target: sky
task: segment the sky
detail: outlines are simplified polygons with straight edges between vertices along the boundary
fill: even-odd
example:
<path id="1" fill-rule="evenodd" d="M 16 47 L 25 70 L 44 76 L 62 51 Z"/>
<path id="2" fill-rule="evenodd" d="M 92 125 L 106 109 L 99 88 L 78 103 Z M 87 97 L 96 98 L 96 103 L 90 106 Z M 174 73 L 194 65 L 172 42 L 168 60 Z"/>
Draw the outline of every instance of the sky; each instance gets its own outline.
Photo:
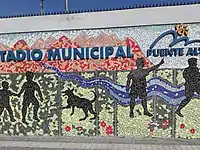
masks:
<path id="1" fill-rule="evenodd" d="M 125 6 L 135 5 L 144 4 L 156 4 L 174 2 L 189 2 L 196 1 L 200 2 L 200 0 L 69 0 L 69 10 L 80 10 L 93 9 L 102 8 L 100 9 L 109 8 L 119 8 Z M 0 9 L 0 16 L 6 16 L 23 14 L 38 13 L 40 12 L 40 0 L 1 0 Z M 65 10 L 65 0 L 45 0 L 44 2 L 45 12 L 60 12 Z"/>

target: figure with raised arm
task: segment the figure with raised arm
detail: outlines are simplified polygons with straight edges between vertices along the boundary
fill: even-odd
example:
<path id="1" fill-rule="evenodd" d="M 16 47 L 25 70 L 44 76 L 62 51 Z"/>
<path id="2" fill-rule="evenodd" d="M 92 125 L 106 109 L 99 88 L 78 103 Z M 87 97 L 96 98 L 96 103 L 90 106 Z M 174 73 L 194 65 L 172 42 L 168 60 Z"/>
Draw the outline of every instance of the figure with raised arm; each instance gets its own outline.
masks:
<path id="1" fill-rule="evenodd" d="M 134 115 L 133 111 L 136 103 L 135 100 L 138 96 L 141 100 L 142 98 L 142 103 L 141 101 L 144 111 L 144 115 L 149 116 L 149 117 L 154 116 L 148 111 L 147 106 L 147 94 L 146 90 L 147 84 L 146 78 L 149 74 L 150 72 L 155 70 L 159 68 L 164 62 L 164 59 L 161 60 L 159 64 L 153 66 L 153 67 L 145 69 L 144 66 L 144 60 L 143 58 L 139 58 L 136 60 L 136 64 L 137 68 L 129 73 L 127 77 L 127 90 L 128 92 L 130 88 L 130 99 L 131 97 L 130 104 L 130 117 L 133 118 L 134 116 Z"/>

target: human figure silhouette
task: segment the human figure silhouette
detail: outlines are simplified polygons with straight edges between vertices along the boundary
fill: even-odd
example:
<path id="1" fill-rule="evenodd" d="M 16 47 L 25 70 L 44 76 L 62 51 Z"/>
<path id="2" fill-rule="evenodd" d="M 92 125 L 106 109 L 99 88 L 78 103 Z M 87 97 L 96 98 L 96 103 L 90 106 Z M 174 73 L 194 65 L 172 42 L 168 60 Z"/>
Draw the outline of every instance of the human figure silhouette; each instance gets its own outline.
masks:
<path id="1" fill-rule="evenodd" d="M 189 59 L 188 60 L 189 67 L 185 68 L 183 72 L 183 77 L 185 80 L 185 93 L 186 99 L 182 100 L 179 106 L 176 110 L 175 113 L 181 117 L 184 117 L 182 113 L 181 112 L 181 111 L 191 100 L 195 91 L 196 93 L 200 94 L 200 74 L 199 70 L 197 66 L 197 59 L 195 58 L 191 58 Z"/>
<path id="2" fill-rule="evenodd" d="M 27 108 L 28 108 L 31 102 L 34 107 L 33 110 L 33 119 L 37 120 L 35 121 L 41 121 L 38 119 L 38 115 L 39 103 L 35 95 L 35 91 L 37 91 L 39 95 L 41 103 L 43 100 L 42 93 L 39 86 L 36 82 L 33 81 L 34 75 L 34 73 L 29 71 L 24 75 L 26 75 L 26 79 L 27 81 L 23 84 L 20 92 L 19 93 L 20 96 L 24 91 L 23 99 L 22 108 L 22 117 L 23 115 L 22 121 L 23 123 L 28 124 L 26 121 Z"/>
<path id="3" fill-rule="evenodd" d="M 15 122 L 16 120 L 14 119 L 13 112 L 10 105 L 10 96 L 17 96 L 19 95 L 9 90 L 9 83 L 5 81 L 3 81 L 2 84 L 3 89 L 0 90 L 0 115 L 1 115 L 5 107 L 8 112 L 10 116 L 10 120 L 11 122 Z"/>
<path id="4" fill-rule="evenodd" d="M 144 69 L 144 59 L 142 58 L 138 58 L 136 61 L 136 63 L 137 69 L 134 70 L 129 73 L 127 77 L 127 90 L 128 92 L 130 87 L 131 88 L 130 92 L 131 101 L 130 102 L 130 117 L 133 118 L 134 116 L 133 110 L 135 105 L 135 99 L 138 97 L 142 99 L 142 103 L 141 101 L 144 111 L 144 115 L 146 115 L 150 117 L 153 116 L 148 110 L 147 107 L 147 95 L 146 88 L 147 86 L 146 77 L 150 72 L 155 70 L 159 68 L 164 62 L 164 59 L 162 59 L 160 63 L 150 68 L 146 69 Z M 131 80 L 132 81 L 132 85 L 131 82 Z M 130 86 L 131 83 L 131 87 Z"/>

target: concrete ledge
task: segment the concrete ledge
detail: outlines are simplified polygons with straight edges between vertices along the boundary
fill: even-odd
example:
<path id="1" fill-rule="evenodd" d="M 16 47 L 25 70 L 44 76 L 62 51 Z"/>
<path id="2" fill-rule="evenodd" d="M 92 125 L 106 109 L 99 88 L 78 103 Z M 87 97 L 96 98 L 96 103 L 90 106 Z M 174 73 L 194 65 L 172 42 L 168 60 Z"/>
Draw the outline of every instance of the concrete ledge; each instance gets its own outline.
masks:
<path id="1" fill-rule="evenodd" d="M 26 137 L 22 136 L 5 136 L 1 135 L 0 137 L 0 141 L 3 142 L 13 141 L 14 142 L 46 142 L 51 143 L 49 142 L 60 143 L 75 143 L 102 144 L 144 144 L 163 145 L 200 145 L 200 139 L 189 139 L 169 138 L 151 138 L 131 137 L 59 137 L 61 136 L 55 137 L 51 137 L 37 136 L 39 137 L 34 136 L 30 136 Z"/>
<path id="2" fill-rule="evenodd" d="M 175 149 L 188 149 L 199 150 L 200 148 L 198 145 L 163 145 L 137 144 L 101 144 L 95 143 L 97 144 L 87 143 L 78 143 L 80 144 L 74 143 L 66 143 L 54 142 L 56 143 L 50 142 L 52 143 L 48 142 L 19 142 L 21 141 L 14 142 L 8 141 L 6 142 L 0 142 L 0 149 L 3 150 L 131 150 L 138 149 L 142 150 L 147 149 L 151 149 L 155 150 L 162 149 L 166 150 Z"/>

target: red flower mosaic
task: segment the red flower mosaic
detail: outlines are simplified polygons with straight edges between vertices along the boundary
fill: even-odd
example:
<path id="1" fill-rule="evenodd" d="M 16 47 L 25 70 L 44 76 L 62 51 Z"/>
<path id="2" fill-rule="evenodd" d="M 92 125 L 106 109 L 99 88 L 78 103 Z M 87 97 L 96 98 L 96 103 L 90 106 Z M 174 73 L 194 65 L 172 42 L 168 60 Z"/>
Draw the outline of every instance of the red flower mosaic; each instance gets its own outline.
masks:
<path id="1" fill-rule="evenodd" d="M 166 125 L 169 125 L 170 124 L 170 120 L 166 120 Z"/>
<path id="2" fill-rule="evenodd" d="M 167 120 L 162 123 L 162 128 L 165 129 L 166 129 L 169 124 L 169 120 Z"/>
<path id="3" fill-rule="evenodd" d="M 166 126 L 166 122 L 164 121 L 162 124 L 162 126 Z"/>
<path id="4" fill-rule="evenodd" d="M 66 126 L 65 129 L 66 132 L 70 132 L 71 128 L 70 126 Z"/>
<path id="5" fill-rule="evenodd" d="M 181 124 L 180 127 L 182 130 L 185 126 L 185 124 Z"/>
<path id="6" fill-rule="evenodd" d="M 103 121 L 100 123 L 101 127 L 105 128 L 107 124 L 105 124 L 107 123 Z"/>
<path id="7" fill-rule="evenodd" d="M 150 132 L 154 132 L 154 129 L 150 129 Z"/>
<path id="8" fill-rule="evenodd" d="M 110 125 L 106 127 L 106 134 L 109 135 L 113 134 L 113 129 L 111 125 Z"/>
<path id="9" fill-rule="evenodd" d="M 195 133 L 195 129 L 193 128 L 189 131 L 193 134 Z"/>

